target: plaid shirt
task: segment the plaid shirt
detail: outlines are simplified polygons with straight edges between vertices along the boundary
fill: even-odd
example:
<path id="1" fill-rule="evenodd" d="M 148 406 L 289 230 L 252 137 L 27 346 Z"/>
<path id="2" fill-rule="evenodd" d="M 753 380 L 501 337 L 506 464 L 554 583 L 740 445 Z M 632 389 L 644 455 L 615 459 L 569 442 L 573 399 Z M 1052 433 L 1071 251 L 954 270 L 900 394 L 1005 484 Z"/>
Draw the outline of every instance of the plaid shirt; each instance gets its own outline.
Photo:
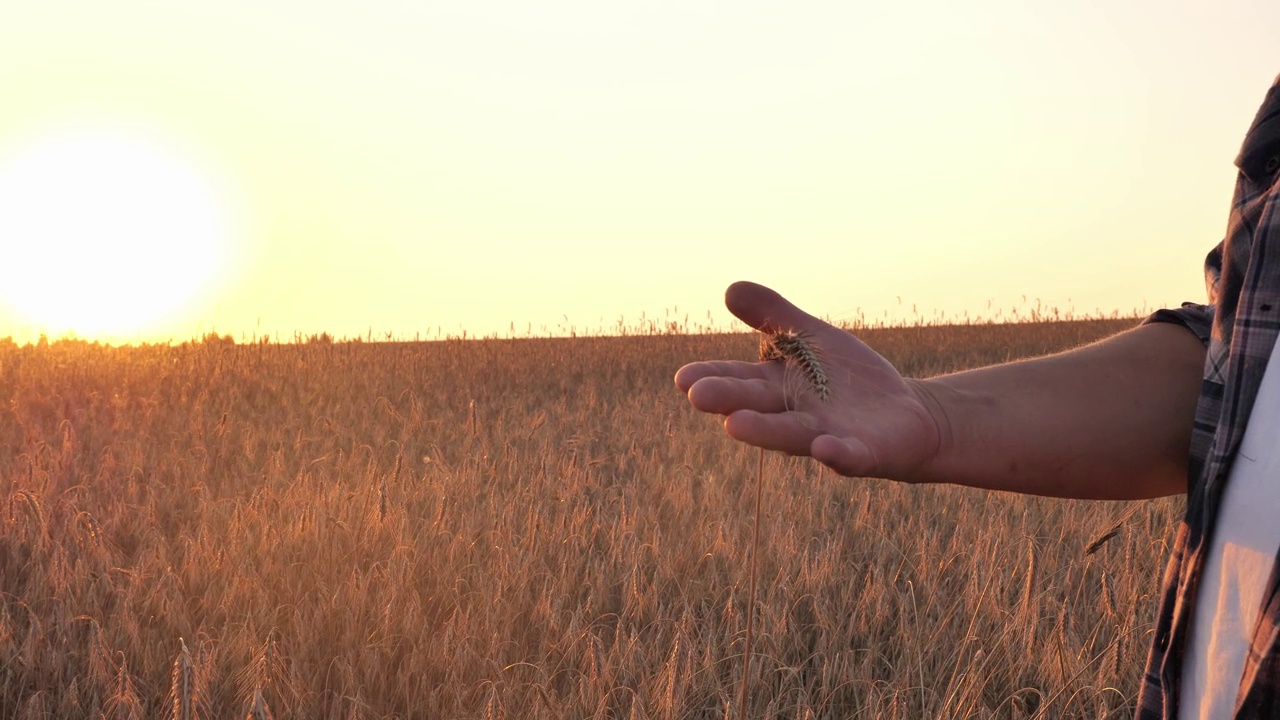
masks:
<path id="1" fill-rule="evenodd" d="M 1225 238 L 1205 259 L 1209 305 L 1184 304 L 1181 309 L 1157 311 L 1148 321 L 1183 323 L 1207 343 L 1208 353 L 1193 427 L 1186 517 L 1180 526 L 1164 579 L 1162 601 L 1136 716 L 1137 720 L 1176 718 L 1179 699 L 1179 675 L 1189 635 L 1192 607 L 1224 488 L 1280 328 L 1280 171 L 1280 80 L 1276 79 L 1246 136 L 1236 162 L 1239 172 Z M 1280 718 L 1280 561 L 1274 567 L 1262 596 L 1262 607 L 1245 661 L 1234 717 L 1238 720 Z"/>

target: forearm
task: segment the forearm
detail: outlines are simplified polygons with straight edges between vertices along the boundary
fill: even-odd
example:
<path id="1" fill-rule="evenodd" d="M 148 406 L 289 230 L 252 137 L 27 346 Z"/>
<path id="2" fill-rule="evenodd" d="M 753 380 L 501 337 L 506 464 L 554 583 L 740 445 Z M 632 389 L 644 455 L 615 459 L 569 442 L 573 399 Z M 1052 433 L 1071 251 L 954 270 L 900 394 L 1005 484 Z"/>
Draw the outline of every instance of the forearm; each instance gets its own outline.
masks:
<path id="1" fill-rule="evenodd" d="M 1185 492 L 1191 426 L 1199 391 L 1205 355 L 1204 345 L 1184 327 L 1156 322 L 1067 353 L 912 382 L 938 422 L 942 435 L 938 455 L 909 481 L 948 483 L 1060 497 L 1112 499 L 1148 498 Z"/>

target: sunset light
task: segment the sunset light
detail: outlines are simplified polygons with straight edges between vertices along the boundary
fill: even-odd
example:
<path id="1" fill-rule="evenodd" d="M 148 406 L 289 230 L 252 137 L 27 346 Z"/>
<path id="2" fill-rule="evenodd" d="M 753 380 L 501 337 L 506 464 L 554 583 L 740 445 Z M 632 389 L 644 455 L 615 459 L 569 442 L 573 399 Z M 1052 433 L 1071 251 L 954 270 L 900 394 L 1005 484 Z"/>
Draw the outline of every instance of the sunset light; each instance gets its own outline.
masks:
<path id="1" fill-rule="evenodd" d="M 1276 232 L 1280 191 L 1280 1 L 778 0 L 144 1 L 4 2 L 0 25 L 0 718 L 360 718 L 870 719 L 1280 717 L 1277 580 L 1280 372 Z"/>
<path id="2" fill-rule="evenodd" d="M 654 319 L 735 327 L 720 301 L 726 285 L 745 278 L 775 287 L 808 309 L 845 322 L 1006 320 L 1035 310 L 1083 315 L 1132 312 L 1205 299 L 1201 262 L 1225 228 L 1238 144 L 1280 63 L 1271 30 L 1280 22 L 1280 4 L 1251 1 L 1221 6 L 1141 0 L 1119 4 L 988 1 L 756 3 L 648 3 L 632 6 L 583 2 L 367 3 L 104 3 L 14 4 L 0 25 L 0 95 L 1 250 L 9 273 L 0 285 L 0 337 L 64 333 L 169 342 L 203 335 L 381 337 L 602 332 Z"/>
<path id="3" fill-rule="evenodd" d="M 0 285 L 0 301 L 17 313 L 18 321 L 51 336 L 68 334 L 87 339 L 123 340 L 153 328 L 156 323 L 181 313 L 227 269 L 233 225 L 227 208 L 208 178 L 184 159 L 149 137 L 102 127 L 70 128 L 36 138 L 0 157 L 0 237 L 6 238 L 6 281 Z"/>

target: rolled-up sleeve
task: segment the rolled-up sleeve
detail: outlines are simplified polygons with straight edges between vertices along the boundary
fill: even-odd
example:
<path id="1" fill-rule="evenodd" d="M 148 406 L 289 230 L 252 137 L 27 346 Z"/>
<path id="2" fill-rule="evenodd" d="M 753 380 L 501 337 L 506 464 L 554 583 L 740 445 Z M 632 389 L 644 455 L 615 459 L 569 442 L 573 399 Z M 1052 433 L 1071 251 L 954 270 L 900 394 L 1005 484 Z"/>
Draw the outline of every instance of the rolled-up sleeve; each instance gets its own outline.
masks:
<path id="1" fill-rule="evenodd" d="M 1158 310 L 1144 320 L 1143 324 L 1159 322 L 1176 323 L 1184 325 L 1194 333 L 1207 346 L 1210 338 L 1213 316 L 1213 306 L 1186 302 L 1179 308 Z"/>
<path id="2" fill-rule="evenodd" d="M 1207 346 L 1210 340 L 1214 315 L 1214 307 L 1218 296 L 1219 282 L 1221 278 L 1224 243 L 1219 243 L 1206 257 L 1204 269 L 1207 290 L 1209 301 L 1207 305 L 1189 302 L 1185 303 L 1179 308 L 1160 309 L 1145 319 L 1143 324 L 1157 322 L 1162 322 L 1182 324 L 1190 330 Z"/>

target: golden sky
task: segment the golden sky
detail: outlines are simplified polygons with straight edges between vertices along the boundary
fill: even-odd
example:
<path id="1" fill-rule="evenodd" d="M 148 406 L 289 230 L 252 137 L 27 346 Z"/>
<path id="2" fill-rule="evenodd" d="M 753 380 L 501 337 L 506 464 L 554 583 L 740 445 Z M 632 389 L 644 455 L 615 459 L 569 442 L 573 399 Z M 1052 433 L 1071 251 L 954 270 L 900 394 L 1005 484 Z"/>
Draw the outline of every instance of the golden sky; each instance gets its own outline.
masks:
<path id="1" fill-rule="evenodd" d="M 1224 231 L 1238 144 L 1280 65 L 1280 4 L 1272 2 L 975 0 L 901 2 L 380 2 L 118 2 L 9 3 L 0 15 L 0 213 L 0 335 L 25 340 L 40 332 L 113 340 L 181 341 L 204 334 L 382 336 L 592 331 L 666 317 L 728 324 L 719 300 L 727 283 L 746 278 L 773 285 L 813 312 L 838 319 L 981 316 L 1036 306 L 1089 313 L 1204 299 L 1200 262 Z"/>

